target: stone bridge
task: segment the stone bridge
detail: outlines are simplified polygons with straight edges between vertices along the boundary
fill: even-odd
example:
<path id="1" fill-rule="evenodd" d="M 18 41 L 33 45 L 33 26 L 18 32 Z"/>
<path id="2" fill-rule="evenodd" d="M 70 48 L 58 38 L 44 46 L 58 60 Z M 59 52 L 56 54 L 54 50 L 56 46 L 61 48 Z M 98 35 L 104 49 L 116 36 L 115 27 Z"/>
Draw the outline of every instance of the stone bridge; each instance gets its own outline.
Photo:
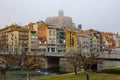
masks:
<path id="1" fill-rule="evenodd" d="M 120 53 L 116 52 L 117 53 L 109 53 L 111 54 L 107 53 L 100 52 L 96 54 L 99 54 L 99 57 L 104 60 L 103 61 L 101 64 L 97 64 L 96 68 L 98 69 L 96 70 L 100 70 L 99 71 L 105 68 L 111 67 L 120 66 Z M 45 52 L 41 53 L 36 53 L 36 55 L 44 55 L 44 56 L 46 60 L 45 63 L 46 61 L 45 66 L 46 69 L 52 68 L 50 69 L 58 68 L 59 70 L 59 62 L 60 64 L 59 59 L 61 58 L 65 58 L 65 54 L 67 53 L 63 52 L 65 53 L 57 53 L 59 52 L 53 53 L 48 53 Z M 30 54 L 33 55 L 33 53 Z"/>
<path id="2" fill-rule="evenodd" d="M 44 68 L 47 69 L 58 69 L 58 71 L 60 67 L 59 66 L 60 62 L 60 58 L 65 58 L 65 56 L 66 52 L 54 52 L 50 53 L 46 52 L 30 52 L 29 54 L 32 56 L 38 56 L 38 57 L 42 56 L 45 60 L 45 62 L 44 60 L 45 64 Z M 120 53 L 109 53 L 111 54 L 107 53 L 105 53 L 99 52 L 101 53 L 97 53 L 95 54 L 99 54 L 100 58 L 104 59 L 102 64 L 97 64 L 97 70 L 99 70 L 109 67 L 120 66 Z M 5 53 L 1 52 L 0 51 L 0 56 L 5 55 L 9 54 L 7 53 L 9 52 L 3 52 Z M 19 55 L 22 53 L 18 53 Z M 13 52 L 12 54 L 14 54 Z"/>
<path id="3" fill-rule="evenodd" d="M 117 53 L 109 53 L 111 54 L 107 53 L 97 53 L 101 56 L 100 57 L 104 59 L 102 63 L 101 64 L 97 64 L 97 70 L 100 71 L 103 69 L 107 68 L 112 67 L 120 66 L 120 53 L 116 52 Z"/>
<path id="4" fill-rule="evenodd" d="M 30 55 L 42 56 L 47 57 L 55 57 L 60 58 L 65 57 L 66 52 L 35 52 L 37 53 L 31 52 Z"/>

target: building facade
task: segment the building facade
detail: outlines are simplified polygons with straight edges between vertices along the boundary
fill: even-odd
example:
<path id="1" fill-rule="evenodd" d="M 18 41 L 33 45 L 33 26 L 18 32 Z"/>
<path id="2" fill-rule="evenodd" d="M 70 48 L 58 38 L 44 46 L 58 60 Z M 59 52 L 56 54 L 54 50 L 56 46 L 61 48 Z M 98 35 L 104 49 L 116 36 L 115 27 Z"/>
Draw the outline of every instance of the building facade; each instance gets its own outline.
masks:
<path id="1" fill-rule="evenodd" d="M 64 30 L 62 28 L 58 28 L 57 31 L 57 52 L 66 52 L 66 34 Z"/>
<path id="2" fill-rule="evenodd" d="M 67 29 L 66 32 L 66 50 L 67 52 L 71 50 L 77 50 L 77 38 L 76 34 L 73 30 L 69 29 Z"/>
<path id="3" fill-rule="evenodd" d="M 70 29 L 64 28 L 61 26 L 55 26 L 47 24 L 42 21 L 39 22 L 33 23 L 28 24 L 27 26 L 23 26 L 23 27 L 16 25 L 18 24 L 13 24 L 2 29 L 0 29 L 0 50 L 5 51 L 9 51 L 14 53 L 21 50 L 32 52 L 32 51 L 47 52 L 68 52 L 72 50 L 78 50 L 80 47 L 81 46 L 82 51 L 86 53 L 91 51 L 94 52 L 120 52 L 120 35 L 118 34 L 107 32 L 102 32 L 90 29 L 85 31 L 78 29 L 74 29 L 68 28 Z M 58 15 L 61 16 L 63 16 L 62 13 Z"/>
<path id="4" fill-rule="evenodd" d="M 57 39 L 57 35 L 56 34 L 57 32 L 55 28 L 54 27 L 56 26 L 48 26 L 47 34 L 48 32 L 47 37 L 48 47 L 47 51 L 48 49 L 48 52 L 57 52 L 57 43 L 56 45 L 57 41 L 56 43 Z"/>
<path id="5" fill-rule="evenodd" d="M 39 51 L 43 52 L 47 52 L 48 46 L 47 38 L 48 36 L 47 37 L 48 31 L 48 25 L 43 22 L 40 22 L 39 24 L 38 31 L 38 35 L 39 47 Z"/>
<path id="6" fill-rule="evenodd" d="M 29 30 L 27 28 L 23 28 L 17 25 L 18 24 L 13 24 L 9 26 L 8 26 L 5 28 L 0 30 L 0 42 L 1 50 L 4 50 L 5 48 L 5 51 L 9 51 L 14 53 L 17 52 L 19 51 L 17 50 L 23 50 L 24 48 L 24 51 L 28 51 L 29 47 L 28 45 L 29 43 L 29 37 L 28 39 L 29 34 Z"/>

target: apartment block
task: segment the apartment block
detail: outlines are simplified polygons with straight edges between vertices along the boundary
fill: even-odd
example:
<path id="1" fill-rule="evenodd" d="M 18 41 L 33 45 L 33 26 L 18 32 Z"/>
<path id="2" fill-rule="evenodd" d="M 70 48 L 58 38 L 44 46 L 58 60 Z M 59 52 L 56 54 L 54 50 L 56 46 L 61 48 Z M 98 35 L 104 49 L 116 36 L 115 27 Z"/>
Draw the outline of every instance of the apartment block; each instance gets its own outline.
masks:
<path id="1" fill-rule="evenodd" d="M 38 38 L 39 44 L 38 45 L 39 51 L 43 52 L 47 52 L 47 51 L 48 47 L 47 49 L 48 45 L 47 39 L 48 35 L 47 36 L 48 32 L 48 25 L 43 22 L 40 22 L 38 28 Z"/>
<path id="2" fill-rule="evenodd" d="M 23 26 L 29 30 L 28 35 L 29 33 L 29 44 L 28 42 L 29 50 L 27 51 L 31 52 L 34 52 L 35 54 L 35 51 L 38 51 L 38 24 L 36 23 L 31 23 L 26 26 Z"/>
<path id="3" fill-rule="evenodd" d="M 48 49 L 48 52 L 57 52 L 57 46 L 56 42 L 57 44 L 56 39 L 57 39 L 56 32 L 57 32 L 55 26 L 48 26 L 47 34 L 48 32 L 47 37 L 48 47 L 47 51 Z"/>
<path id="4" fill-rule="evenodd" d="M 29 51 L 28 50 L 29 47 L 28 46 L 29 40 L 28 35 L 29 37 L 29 32 L 28 34 L 29 30 L 27 28 L 23 28 L 17 25 L 18 24 L 13 24 L 9 26 L 7 26 L 7 27 L 0 30 L 0 42 L 1 50 L 4 50 L 5 48 L 5 51 L 9 51 L 14 53 L 18 51 L 19 50 Z"/>
<path id="5" fill-rule="evenodd" d="M 65 31 L 61 28 L 57 28 L 57 52 L 66 52 L 66 35 Z"/>

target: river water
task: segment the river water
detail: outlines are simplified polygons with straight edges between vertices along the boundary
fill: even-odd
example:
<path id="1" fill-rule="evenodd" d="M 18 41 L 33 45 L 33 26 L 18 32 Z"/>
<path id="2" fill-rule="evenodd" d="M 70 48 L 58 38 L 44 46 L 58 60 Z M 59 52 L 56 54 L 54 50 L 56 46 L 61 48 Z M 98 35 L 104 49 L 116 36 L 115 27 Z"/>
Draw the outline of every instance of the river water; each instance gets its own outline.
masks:
<path id="1" fill-rule="evenodd" d="M 26 80 L 26 71 L 22 70 L 12 70 L 7 72 L 7 77 L 6 75 L 7 79 L 8 80 Z M 30 74 L 30 80 L 34 80 L 38 78 L 46 77 L 47 76 L 57 75 L 57 73 L 52 73 L 44 71 L 38 70 L 34 71 L 31 71 Z"/>

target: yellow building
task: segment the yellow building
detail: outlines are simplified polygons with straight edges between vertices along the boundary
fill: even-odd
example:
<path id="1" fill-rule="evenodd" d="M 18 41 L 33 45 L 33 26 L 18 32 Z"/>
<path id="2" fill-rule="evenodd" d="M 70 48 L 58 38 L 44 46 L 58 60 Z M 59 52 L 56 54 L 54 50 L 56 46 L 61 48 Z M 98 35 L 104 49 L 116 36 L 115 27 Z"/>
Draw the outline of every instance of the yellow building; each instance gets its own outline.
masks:
<path id="1" fill-rule="evenodd" d="M 70 30 L 66 30 L 66 51 L 75 50 L 77 49 L 77 40 L 76 33 L 73 31 L 69 29 Z"/>

